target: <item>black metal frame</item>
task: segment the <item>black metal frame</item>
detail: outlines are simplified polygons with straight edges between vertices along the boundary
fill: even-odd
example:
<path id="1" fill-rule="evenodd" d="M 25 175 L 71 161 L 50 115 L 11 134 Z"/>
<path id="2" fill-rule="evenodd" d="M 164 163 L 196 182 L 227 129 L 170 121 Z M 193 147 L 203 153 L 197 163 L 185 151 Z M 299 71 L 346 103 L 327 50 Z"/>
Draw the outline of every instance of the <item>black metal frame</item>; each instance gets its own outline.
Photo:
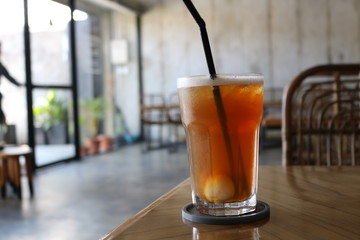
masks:
<path id="1" fill-rule="evenodd" d="M 36 88 L 40 89 L 42 88 L 67 89 L 71 90 L 72 94 L 74 122 L 74 130 L 75 146 L 76 152 L 74 158 L 64 159 L 60 160 L 60 162 L 77 159 L 81 159 L 80 152 L 80 142 L 79 119 L 78 89 L 77 84 L 78 84 L 77 73 L 76 48 L 77 50 L 76 41 L 76 25 L 72 15 L 76 7 L 76 0 L 67 0 L 69 6 L 71 10 L 70 33 L 70 38 L 71 70 L 71 86 L 59 85 L 37 85 L 32 83 L 31 70 L 31 53 L 30 46 L 31 41 L 28 20 L 28 0 L 24 0 L 24 20 L 25 18 L 24 27 L 25 70 L 26 80 L 26 94 L 28 118 L 27 125 L 28 123 L 28 138 L 29 146 L 33 148 L 35 147 L 34 117 L 32 113 L 33 97 L 33 90 Z M 138 90 L 140 95 L 140 104 L 142 103 L 143 89 L 141 51 L 141 20 L 140 11 L 129 6 L 127 7 L 137 13 L 136 23 L 138 44 L 137 45 L 138 54 L 139 88 Z M 34 152 L 33 155 L 33 166 L 40 167 L 36 165 L 36 157 Z M 144 133 L 144 129 L 140 119 L 141 127 L 141 136 L 143 137 Z M 41 166 L 41 167 L 51 165 L 58 162 L 53 163 Z"/>
<path id="2" fill-rule="evenodd" d="M 70 40 L 71 66 L 71 83 L 69 86 L 63 85 L 35 85 L 32 83 L 31 70 L 31 52 L 30 48 L 31 42 L 29 27 L 28 8 L 28 0 L 24 0 L 24 33 L 25 65 L 26 87 L 27 112 L 28 114 L 27 120 L 28 128 L 28 142 L 30 147 L 34 149 L 35 145 L 34 117 L 32 112 L 33 98 L 33 90 L 36 88 L 41 88 L 66 89 L 70 90 L 72 94 L 73 108 L 74 122 L 75 156 L 70 158 L 60 160 L 53 163 L 47 164 L 40 166 L 36 166 L 36 160 L 35 151 L 33 151 L 33 155 L 32 159 L 33 163 L 33 166 L 37 168 L 46 166 L 69 160 L 80 159 L 80 139 L 78 106 L 77 79 L 76 45 L 75 38 L 76 40 L 75 31 L 75 22 L 72 15 L 75 8 L 75 0 L 68 0 L 68 4 L 71 10 L 70 33 Z"/>
<path id="3" fill-rule="evenodd" d="M 143 98 L 142 96 L 144 95 L 143 84 L 142 62 L 142 57 L 141 59 L 142 54 L 141 49 L 142 40 L 141 29 L 141 18 L 139 14 L 138 14 L 136 19 L 137 27 L 136 25 L 137 30 L 138 46 L 137 44 L 138 58 L 138 63 L 139 83 L 139 94 L 140 98 L 139 100 L 140 106 L 143 106 Z M 144 137 L 145 127 L 143 123 L 140 118 L 140 136 L 141 140 L 144 140 Z"/>

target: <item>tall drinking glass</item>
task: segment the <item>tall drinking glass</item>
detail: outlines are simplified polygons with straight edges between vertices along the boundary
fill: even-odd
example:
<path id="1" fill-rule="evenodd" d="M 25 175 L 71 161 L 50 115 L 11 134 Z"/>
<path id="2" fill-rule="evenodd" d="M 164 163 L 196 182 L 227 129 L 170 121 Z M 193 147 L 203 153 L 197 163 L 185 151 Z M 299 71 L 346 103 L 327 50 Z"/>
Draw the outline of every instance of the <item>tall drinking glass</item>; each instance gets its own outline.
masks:
<path id="1" fill-rule="evenodd" d="M 258 173 L 259 128 L 262 116 L 263 94 L 263 76 L 258 74 L 235 74 L 231 75 L 217 74 L 214 80 L 209 75 L 179 78 L 177 82 L 180 104 L 182 122 L 186 132 L 189 163 L 192 192 L 192 201 L 197 210 L 204 214 L 216 216 L 232 216 L 244 214 L 254 211 L 256 207 L 256 200 Z"/>

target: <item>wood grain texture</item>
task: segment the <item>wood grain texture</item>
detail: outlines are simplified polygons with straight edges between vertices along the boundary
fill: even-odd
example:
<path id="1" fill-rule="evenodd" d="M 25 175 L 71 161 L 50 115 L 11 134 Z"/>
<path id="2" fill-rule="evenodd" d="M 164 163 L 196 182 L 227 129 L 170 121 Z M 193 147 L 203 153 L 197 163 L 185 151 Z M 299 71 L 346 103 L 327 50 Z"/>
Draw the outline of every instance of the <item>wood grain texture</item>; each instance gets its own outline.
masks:
<path id="1" fill-rule="evenodd" d="M 224 226 L 214 225 L 197 224 L 183 221 L 181 214 L 182 207 L 191 201 L 190 184 L 188 180 L 184 182 L 144 210 L 103 238 L 104 239 L 133 239 L 230 239 L 326 239 L 347 240 L 360 238 L 360 210 L 359 206 L 360 198 L 360 167 L 326 167 L 304 166 L 283 167 L 277 166 L 261 166 L 259 170 L 259 184 L 258 199 L 267 202 L 270 206 L 271 211 L 270 218 L 259 222 L 249 224 Z"/>

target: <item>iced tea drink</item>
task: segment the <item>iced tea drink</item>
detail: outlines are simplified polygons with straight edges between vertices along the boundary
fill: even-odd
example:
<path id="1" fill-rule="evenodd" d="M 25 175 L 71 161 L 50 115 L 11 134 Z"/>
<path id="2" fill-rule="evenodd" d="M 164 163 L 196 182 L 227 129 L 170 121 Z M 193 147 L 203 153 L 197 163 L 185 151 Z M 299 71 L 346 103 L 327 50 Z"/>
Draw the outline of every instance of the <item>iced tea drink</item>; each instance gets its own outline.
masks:
<path id="1" fill-rule="evenodd" d="M 197 209 L 202 213 L 215 216 L 238 215 L 254 211 L 256 207 L 259 137 L 259 127 L 262 116 L 263 92 L 263 76 L 258 74 L 240 75 L 219 75 L 213 80 L 208 76 L 199 76 L 183 78 L 179 78 L 177 83 L 180 102 L 181 116 L 186 133 L 193 202 Z"/>

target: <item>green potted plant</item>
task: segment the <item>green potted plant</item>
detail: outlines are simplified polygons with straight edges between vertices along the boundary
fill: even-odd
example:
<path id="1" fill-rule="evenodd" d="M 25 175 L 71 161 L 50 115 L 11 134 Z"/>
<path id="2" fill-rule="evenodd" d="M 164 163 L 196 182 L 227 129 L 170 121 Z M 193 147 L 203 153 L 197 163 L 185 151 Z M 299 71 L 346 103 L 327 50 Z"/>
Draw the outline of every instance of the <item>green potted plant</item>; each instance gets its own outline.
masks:
<path id="1" fill-rule="evenodd" d="M 102 138 L 96 137 L 99 135 L 101 122 L 104 118 L 105 106 L 105 101 L 103 97 L 98 97 L 93 99 L 87 99 L 80 101 L 80 120 L 81 130 L 83 138 L 83 143 L 85 146 L 87 154 L 94 154 L 98 152 L 100 143 L 99 142 Z"/>
<path id="2" fill-rule="evenodd" d="M 49 144 L 53 141 L 59 141 L 67 144 L 69 138 L 67 128 L 67 113 L 66 106 L 64 101 L 58 98 L 56 94 L 55 90 L 49 90 L 46 98 L 42 99 L 42 104 L 39 106 L 33 107 L 33 112 L 35 119 L 35 124 L 41 127 L 44 133 L 45 144 Z"/>

